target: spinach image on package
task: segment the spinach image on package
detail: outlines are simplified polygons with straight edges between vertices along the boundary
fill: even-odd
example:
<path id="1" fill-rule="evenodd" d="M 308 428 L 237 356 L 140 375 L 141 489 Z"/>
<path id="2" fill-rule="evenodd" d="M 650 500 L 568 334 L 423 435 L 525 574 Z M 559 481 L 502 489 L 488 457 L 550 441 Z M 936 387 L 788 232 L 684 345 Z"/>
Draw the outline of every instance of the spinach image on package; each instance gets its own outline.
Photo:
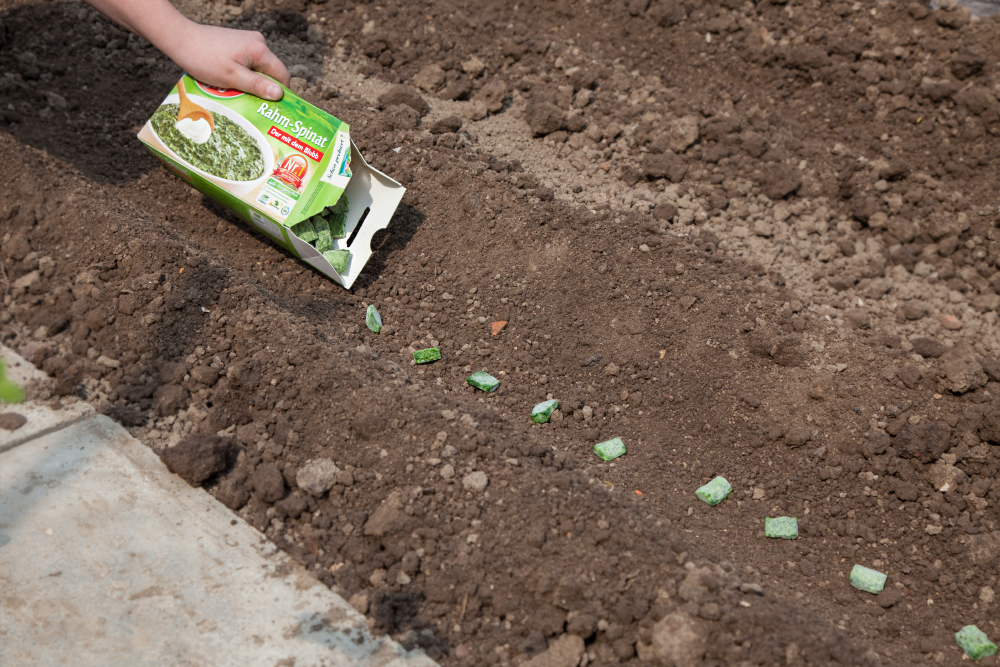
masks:
<path id="1" fill-rule="evenodd" d="M 284 98 L 274 103 L 240 91 L 214 88 L 184 75 L 137 136 L 171 172 L 211 198 L 319 272 L 349 289 L 372 254 L 370 244 L 373 233 L 387 226 L 405 191 L 400 184 L 369 166 L 351 140 L 348 125 L 284 88 Z M 188 101 L 212 117 L 211 123 L 203 116 L 180 112 Z"/>

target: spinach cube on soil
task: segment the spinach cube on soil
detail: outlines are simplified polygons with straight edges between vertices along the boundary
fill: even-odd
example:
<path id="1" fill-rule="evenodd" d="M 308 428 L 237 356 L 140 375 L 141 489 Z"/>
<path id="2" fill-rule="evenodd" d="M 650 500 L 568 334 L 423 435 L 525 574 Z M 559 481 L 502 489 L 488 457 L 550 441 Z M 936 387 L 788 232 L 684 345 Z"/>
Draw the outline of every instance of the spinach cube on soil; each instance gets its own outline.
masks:
<path id="1" fill-rule="evenodd" d="M 997 645 L 989 641 L 988 636 L 975 625 L 967 625 L 954 635 L 958 644 L 968 656 L 970 658 L 975 661 L 988 656 L 996 655 L 998 651 Z"/>
<path id="2" fill-rule="evenodd" d="M 414 351 L 413 354 L 413 358 L 416 364 L 420 364 L 429 363 L 441 359 L 441 355 L 440 348 L 435 347 Z"/>
<path id="3" fill-rule="evenodd" d="M 544 423 L 548 422 L 552 414 L 559 406 L 559 401 L 552 399 L 554 400 L 548 400 L 535 405 L 531 412 L 531 420 L 536 423 Z"/>
<path id="4" fill-rule="evenodd" d="M 775 518 L 764 518 L 765 536 L 769 538 L 797 539 L 798 535 L 797 519 L 793 517 L 779 517 Z"/>
<path id="5" fill-rule="evenodd" d="M 373 304 L 368 306 L 366 314 L 366 325 L 373 333 L 379 333 L 382 327 L 382 320 L 379 313 Z"/>
<path id="6" fill-rule="evenodd" d="M 624 443 L 620 437 L 616 437 L 606 441 L 599 443 L 594 446 L 595 453 L 604 461 L 610 461 L 619 457 L 627 453 Z"/>
<path id="7" fill-rule="evenodd" d="M 701 500 L 711 506 L 714 506 L 722 502 L 733 490 L 729 482 L 721 476 L 718 476 L 703 486 L 696 490 L 695 494 Z"/>
<path id="8" fill-rule="evenodd" d="M 482 371 L 474 373 L 467 378 L 467 383 L 476 388 L 490 393 L 495 392 L 498 388 L 500 383 L 496 378 Z"/>
<path id="9" fill-rule="evenodd" d="M 850 573 L 849 580 L 852 586 L 860 590 L 878 595 L 884 588 L 887 577 L 887 575 L 878 571 L 859 565 L 855 565 Z"/>
<path id="10" fill-rule="evenodd" d="M 322 252 L 323 256 L 331 265 L 334 270 L 339 274 L 343 274 L 346 270 L 350 257 L 350 250 L 338 249 L 340 250 L 329 250 Z"/>
<path id="11" fill-rule="evenodd" d="M 314 242 L 318 237 L 314 226 L 310 220 L 306 220 L 292 227 L 291 230 L 299 239 L 308 243 Z"/>

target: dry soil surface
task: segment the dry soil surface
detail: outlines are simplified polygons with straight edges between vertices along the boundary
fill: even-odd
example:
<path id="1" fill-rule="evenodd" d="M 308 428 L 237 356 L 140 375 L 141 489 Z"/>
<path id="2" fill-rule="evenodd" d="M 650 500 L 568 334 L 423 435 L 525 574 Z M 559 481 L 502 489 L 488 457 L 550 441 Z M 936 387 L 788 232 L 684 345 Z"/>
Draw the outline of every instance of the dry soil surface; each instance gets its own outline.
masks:
<path id="1" fill-rule="evenodd" d="M 293 89 L 347 121 L 369 161 L 410 188 L 352 292 L 328 282 L 157 166 L 133 137 L 180 72 L 150 47 L 76 2 L 6 2 L 0 16 L 0 337 L 52 377 L 35 395 L 64 403 L 85 399 L 122 422 L 178 471 L 250 521 L 394 636 L 450 665 L 699 665 L 956 664 L 961 656 L 952 634 L 972 622 L 997 639 L 1000 473 L 1000 243 L 997 153 L 1000 148 L 1000 20 L 902 2 L 612 0 L 484 2 L 236 0 L 182 6 L 196 19 L 260 30 L 293 71 Z M 846 577 L 856 563 L 888 573 L 886 589 L 878 596 L 852 589 Z M 696 500 L 694 490 L 720 474 L 735 490 L 715 508 Z M 765 539 L 763 518 L 798 516 L 797 541 Z M 621 436 L 629 453 L 609 464 L 595 457 L 593 444 Z M 502 380 L 495 395 L 474 391 L 464 377 L 481 369 Z M 549 424 L 532 424 L 530 407 L 550 397 L 562 403 Z M 387 325 L 376 335 L 364 328 L 364 308 L 374 302 Z M 443 360 L 415 367 L 411 351 L 440 345 Z"/>

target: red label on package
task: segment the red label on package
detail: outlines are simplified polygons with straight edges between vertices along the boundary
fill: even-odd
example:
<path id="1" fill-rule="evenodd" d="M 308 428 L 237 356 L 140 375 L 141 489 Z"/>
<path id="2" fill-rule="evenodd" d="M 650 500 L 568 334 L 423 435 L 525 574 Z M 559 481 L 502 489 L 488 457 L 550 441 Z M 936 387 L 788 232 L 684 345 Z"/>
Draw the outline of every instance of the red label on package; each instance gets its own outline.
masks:
<path id="1" fill-rule="evenodd" d="M 213 97 L 221 98 L 225 99 L 238 97 L 244 94 L 242 91 L 231 89 L 220 88 L 197 81 L 195 82 L 201 90 Z"/>
<path id="2" fill-rule="evenodd" d="M 275 126 L 271 126 L 267 134 L 296 150 L 302 153 L 311 159 L 318 162 L 323 159 L 324 154 L 312 147 L 307 145 L 298 139 L 284 132 Z"/>

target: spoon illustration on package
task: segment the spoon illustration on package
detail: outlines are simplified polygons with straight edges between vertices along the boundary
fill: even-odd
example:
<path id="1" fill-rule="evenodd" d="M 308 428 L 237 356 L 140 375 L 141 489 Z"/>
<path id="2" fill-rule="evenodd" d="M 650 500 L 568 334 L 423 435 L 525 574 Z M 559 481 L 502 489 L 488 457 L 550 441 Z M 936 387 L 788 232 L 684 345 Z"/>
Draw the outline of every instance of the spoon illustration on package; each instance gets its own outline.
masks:
<path id="1" fill-rule="evenodd" d="M 179 98 L 179 110 L 175 126 L 178 131 L 193 142 L 199 144 L 203 144 L 209 139 L 214 128 L 214 119 L 211 113 L 191 100 L 186 92 L 182 79 L 177 86 Z"/>

